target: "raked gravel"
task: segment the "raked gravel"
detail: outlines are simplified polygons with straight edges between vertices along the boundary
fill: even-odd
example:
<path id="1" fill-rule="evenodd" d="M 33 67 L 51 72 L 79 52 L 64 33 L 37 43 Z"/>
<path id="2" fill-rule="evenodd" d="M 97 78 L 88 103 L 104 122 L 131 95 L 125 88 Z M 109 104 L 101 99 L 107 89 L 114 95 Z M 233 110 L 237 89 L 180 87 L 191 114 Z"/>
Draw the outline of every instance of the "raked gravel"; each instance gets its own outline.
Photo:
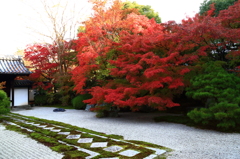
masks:
<path id="1" fill-rule="evenodd" d="M 17 132 L 6 130 L 4 126 L 0 124 L 0 159 L 60 159 L 64 156 L 62 154 L 52 151 L 50 148 L 41 144 L 36 141 L 29 138 L 22 134 L 17 133 Z"/>
<path id="2" fill-rule="evenodd" d="M 54 108 L 44 107 L 33 107 L 32 109 L 28 110 L 20 108 L 14 108 L 11 112 L 28 116 L 32 116 L 45 119 L 58 121 L 104 133 L 111 134 L 122 135 L 127 140 L 139 140 L 157 144 L 173 149 L 174 151 L 168 154 L 168 159 L 240 159 L 240 134 L 234 133 L 225 133 L 207 130 L 203 130 L 186 126 L 185 125 L 162 122 L 158 123 L 154 122 L 152 118 L 161 114 L 157 113 L 120 113 L 120 117 L 114 118 L 96 118 L 94 112 L 90 112 L 83 110 L 78 110 L 68 109 L 64 112 L 53 112 Z"/>

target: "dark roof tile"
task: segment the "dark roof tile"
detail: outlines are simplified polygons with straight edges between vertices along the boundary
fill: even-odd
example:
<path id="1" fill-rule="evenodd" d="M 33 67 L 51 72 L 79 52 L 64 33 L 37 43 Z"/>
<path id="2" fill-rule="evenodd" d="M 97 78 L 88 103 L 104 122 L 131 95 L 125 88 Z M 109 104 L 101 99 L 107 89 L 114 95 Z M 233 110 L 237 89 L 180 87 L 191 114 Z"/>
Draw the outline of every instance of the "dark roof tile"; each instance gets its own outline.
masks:
<path id="1" fill-rule="evenodd" d="M 23 62 L 21 58 L 22 57 L 16 56 L 7 55 L 3 56 L 0 56 L 0 74 L 8 74 L 25 75 L 29 75 L 31 72 L 25 67 Z"/>
<path id="2" fill-rule="evenodd" d="M 14 80 L 14 86 L 17 87 L 31 87 L 33 84 L 33 82 L 29 80 Z"/>

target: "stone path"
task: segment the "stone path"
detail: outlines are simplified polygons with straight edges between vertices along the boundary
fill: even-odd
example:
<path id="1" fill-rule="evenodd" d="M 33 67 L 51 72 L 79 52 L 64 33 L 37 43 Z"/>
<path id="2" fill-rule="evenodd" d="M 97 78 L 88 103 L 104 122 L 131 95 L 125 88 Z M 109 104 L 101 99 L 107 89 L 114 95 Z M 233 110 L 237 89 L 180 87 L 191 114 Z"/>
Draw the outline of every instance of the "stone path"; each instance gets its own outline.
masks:
<path id="1" fill-rule="evenodd" d="M 148 146 L 141 145 L 127 141 L 115 138 L 110 138 L 107 136 L 76 130 L 72 130 L 66 127 L 59 125 L 51 124 L 42 122 L 42 121 L 30 119 L 26 117 L 22 117 L 18 115 L 12 115 L 14 114 L 5 116 L 13 120 L 5 120 L 4 123 L 10 125 L 14 125 L 30 132 L 39 132 L 43 131 L 55 132 L 53 133 L 49 133 L 51 138 L 56 138 L 63 135 L 65 139 L 63 140 L 58 139 L 57 141 L 62 144 L 70 146 L 75 148 L 79 151 L 88 154 L 85 158 L 90 159 L 101 155 L 97 149 L 101 149 L 106 152 L 110 152 L 109 156 L 101 159 L 110 159 L 133 158 L 139 158 L 139 156 L 144 156 L 143 159 L 152 159 L 159 155 L 165 153 L 166 151 L 161 149 Z M 1 144 L 0 148 L 4 150 L 0 152 L 0 159 L 16 158 L 19 159 L 25 158 L 32 159 L 44 158 L 53 159 L 61 158 L 64 156 L 52 151 L 48 148 L 44 152 L 40 151 L 44 148 L 39 148 L 39 144 L 35 145 L 37 144 L 30 143 L 26 145 L 25 140 L 26 139 L 30 142 L 34 142 L 34 141 L 19 134 L 21 136 L 16 135 L 16 132 L 6 131 L 0 131 L 2 133 L 1 136 L 5 136 L 4 139 L 1 139 Z M 15 149 L 14 145 L 18 143 L 23 143 L 21 149 Z M 152 153 L 147 155 L 143 154 L 149 149 Z M 43 158 L 42 154 L 48 154 L 50 155 Z M 26 126 L 19 126 L 21 122 Z M 26 153 L 33 156 L 27 157 Z M 42 146 L 46 149 L 46 146 L 40 145 Z M 10 139 L 12 135 L 14 138 Z"/>

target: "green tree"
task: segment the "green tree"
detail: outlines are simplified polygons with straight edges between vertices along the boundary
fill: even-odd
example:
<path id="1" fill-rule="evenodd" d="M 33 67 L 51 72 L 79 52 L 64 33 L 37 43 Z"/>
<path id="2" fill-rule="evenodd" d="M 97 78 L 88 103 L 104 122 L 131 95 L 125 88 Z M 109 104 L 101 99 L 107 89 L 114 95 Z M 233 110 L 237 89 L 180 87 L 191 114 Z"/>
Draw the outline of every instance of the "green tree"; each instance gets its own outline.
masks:
<path id="1" fill-rule="evenodd" d="M 215 5 L 215 13 L 214 11 L 215 15 L 213 16 L 217 16 L 221 10 L 229 9 L 227 8 L 235 3 L 233 2 L 235 2 L 239 0 L 205 0 L 203 1 L 205 2 L 201 3 L 200 10 L 200 15 L 204 15 L 209 9 L 210 11 L 210 5 L 214 3 Z"/>
<path id="2" fill-rule="evenodd" d="M 143 15 L 147 16 L 150 19 L 154 18 L 157 23 L 161 23 L 161 18 L 159 16 L 158 12 L 156 12 L 150 7 L 152 6 L 146 5 L 141 5 L 135 2 L 136 1 L 130 2 L 132 1 L 128 1 L 124 2 L 123 10 L 124 9 L 137 9 L 140 14 Z"/>
<path id="3" fill-rule="evenodd" d="M 220 66 L 224 62 L 217 61 L 215 62 L 211 62 L 204 65 L 204 72 L 195 77 L 191 81 L 191 86 L 187 90 L 186 95 L 195 99 L 201 100 L 205 102 L 206 108 L 196 109 L 188 113 L 188 115 L 191 119 L 197 123 L 200 123 L 206 125 L 215 126 L 224 129 L 228 129 L 237 127 L 240 123 L 239 121 L 240 117 L 240 106 L 239 108 L 240 100 L 240 78 L 233 74 L 229 73 Z"/>
<path id="4" fill-rule="evenodd" d="M 217 103 L 227 101 L 231 103 L 233 103 L 240 104 L 240 78 L 236 76 L 236 75 L 232 73 L 228 73 L 227 71 L 222 68 L 222 65 L 226 63 L 221 61 L 220 61 L 216 61 L 214 62 L 210 62 L 203 65 L 204 70 L 203 71 L 203 72 L 196 76 L 191 80 L 191 85 L 187 90 L 187 95 L 195 99 L 201 100 L 209 107 Z"/>

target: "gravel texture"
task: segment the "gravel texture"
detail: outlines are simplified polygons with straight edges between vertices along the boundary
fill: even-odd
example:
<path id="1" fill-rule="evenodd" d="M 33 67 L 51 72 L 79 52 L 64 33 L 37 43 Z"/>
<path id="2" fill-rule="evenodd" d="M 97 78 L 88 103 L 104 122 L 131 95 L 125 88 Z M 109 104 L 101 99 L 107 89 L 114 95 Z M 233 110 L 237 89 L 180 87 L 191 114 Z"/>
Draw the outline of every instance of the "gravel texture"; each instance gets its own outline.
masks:
<path id="1" fill-rule="evenodd" d="M 96 118 L 95 113 L 82 110 L 74 110 L 68 109 L 64 112 L 53 112 L 54 108 L 42 107 L 34 107 L 29 110 L 18 108 L 14 108 L 11 112 L 29 116 L 35 116 L 35 117 L 58 121 L 104 133 L 111 134 L 122 135 L 127 140 L 139 140 L 157 144 L 173 149 L 174 151 L 168 154 L 168 159 L 240 159 L 240 134 L 234 133 L 223 133 L 214 131 L 197 129 L 183 125 L 163 122 L 159 123 L 154 122 L 152 118 L 161 114 L 157 113 L 120 113 L 120 117 L 114 118 Z"/>
<path id="2" fill-rule="evenodd" d="M 0 125 L 0 159 L 60 159 L 64 156 L 63 155 L 53 151 L 48 147 L 41 144 L 36 141 L 26 137 L 26 136 L 13 131 L 6 130 L 4 126 Z"/>

